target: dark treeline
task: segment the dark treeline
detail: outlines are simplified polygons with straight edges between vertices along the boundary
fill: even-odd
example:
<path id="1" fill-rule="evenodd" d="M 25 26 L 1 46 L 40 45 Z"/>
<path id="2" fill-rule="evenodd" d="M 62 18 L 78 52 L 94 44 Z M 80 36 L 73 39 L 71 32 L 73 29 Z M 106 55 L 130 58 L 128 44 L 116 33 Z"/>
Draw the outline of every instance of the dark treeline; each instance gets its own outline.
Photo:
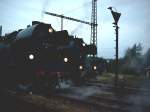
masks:
<path id="1" fill-rule="evenodd" d="M 145 72 L 145 68 L 149 66 L 150 66 L 150 48 L 143 54 L 142 55 L 143 48 L 142 50 L 142 46 L 139 42 L 139 44 L 135 44 L 131 47 L 128 48 L 125 53 L 124 57 L 120 58 L 119 61 L 119 73 L 125 74 L 129 74 L 138 75 L 143 74 Z M 115 59 L 111 59 L 99 58 L 95 58 L 94 60 L 94 64 L 96 61 L 98 68 L 98 69 L 100 72 L 105 71 L 113 73 L 115 73 Z"/>
<path id="2" fill-rule="evenodd" d="M 119 72 L 125 74 L 132 74 L 139 75 L 144 73 L 145 72 L 145 68 L 149 66 L 150 66 L 150 47 L 145 54 L 142 54 L 142 46 L 139 42 L 139 44 L 135 44 L 131 47 L 126 50 L 124 57 L 119 59 Z M 106 64 L 108 64 L 108 71 L 110 72 L 114 72 L 115 68 L 115 60 L 110 60 L 110 62 Z"/>

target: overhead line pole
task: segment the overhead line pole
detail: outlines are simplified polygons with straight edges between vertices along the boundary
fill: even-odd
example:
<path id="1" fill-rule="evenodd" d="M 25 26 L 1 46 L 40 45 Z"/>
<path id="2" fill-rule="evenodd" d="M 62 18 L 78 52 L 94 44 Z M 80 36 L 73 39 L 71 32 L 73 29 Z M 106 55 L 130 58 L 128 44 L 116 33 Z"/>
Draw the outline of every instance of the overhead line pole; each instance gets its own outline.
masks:
<path id="1" fill-rule="evenodd" d="M 61 32 L 63 29 L 63 17 L 61 17 Z M 62 16 L 63 16 L 63 15 L 62 14 Z"/>
<path id="2" fill-rule="evenodd" d="M 69 17 L 62 15 L 57 14 L 49 12 L 45 12 L 45 14 L 53 16 L 62 18 L 74 21 L 86 24 L 91 26 L 92 25 L 96 25 L 96 26 L 98 25 L 90 22 L 89 22 L 77 19 L 70 17 Z"/>

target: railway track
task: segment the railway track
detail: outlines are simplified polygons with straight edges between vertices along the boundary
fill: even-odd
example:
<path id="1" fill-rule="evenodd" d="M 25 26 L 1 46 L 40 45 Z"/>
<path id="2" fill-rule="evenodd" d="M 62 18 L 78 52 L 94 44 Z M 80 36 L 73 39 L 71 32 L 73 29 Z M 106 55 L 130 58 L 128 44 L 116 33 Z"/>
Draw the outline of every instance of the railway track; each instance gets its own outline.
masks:
<path id="1" fill-rule="evenodd" d="M 130 95 L 132 96 L 130 97 L 136 97 L 136 94 L 140 91 L 137 89 L 132 89 L 124 88 L 130 93 L 129 95 L 125 93 L 125 97 L 122 93 L 120 95 L 116 97 L 116 93 L 114 94 L 112 90 L 113 86 L 99 86 L 92 84 L 92 86 L 85 86 L 85 88 L 93 88 L 92 90 L 96 89 L 100 89 L 100 91 L 97 91 L 97 92 L 82 98 L 82 94 L 77 93 L 77 91 L 79 91 L 83 90 L 82 93 L 85 94 L 86 94 L 87 90 L 81 87 L 75 87 L 71 89 L 62 90 L 45 95 L 46 94 L 28 94 L 22 93 L 24 94 L 17 93 L 13 91 L 7 91 L 7 93 L 9 97 L 13 97 L 15 99 L 20 99 L 17 101 L 22 102 L 22 101 L 24 102 L 20 104 L 29 105 L 33 105 L 31 106 L 35 108 L 32 110 L 37 110 L 37 108 L 40 108 L 42 110 L 40 111 L 37 112 L 42 112 L 43 109 L 45 112 L 49 112 L 50 110 L 56 112 L 60 112 L 58 111 L 65 112 L 110 112 L 133 112 L 133 107 L 135 110 L 140 107 L 141 110 L 141 106 L 143 108 L 147 110 L 145 111 L 137 111 L 140 112 L 149 112 L 150 108 L 144 103 L 136 103 L 129 99 Z M 146 94 L 150 94 L 148 90 L 144 90 L 144 95 Z M 131 95 L 130 91 L 134 91 Z M 37 102 L 35 101 L 33 100 L 37 100 Z M 38 104 L 35 103 L 39 102 L 38 103 Z"/>
<path id="2" fill-rule="evenodd" d="M 91 97 L 85 100 L 81 100 L 72 98 L 70 97 L 62 96 L 60 97 L 71 102 L 71 103 L 75 102 L 74 103 L 85 106 L 89 109 L 87 110 L 90 110 L 90 112 L 100 112 L 98 111 L 105 112 L 128 112 L 128 109 L 119 107 L 120 106 L 116 105 L 116 102 L 115 102 L 111 104 L 110 105 L 109 101 L 105 101 L 105 102 L 99 99 L 95 99 L 94 97 Z"/>
<path id="3" fill-rule="evenodd" d="M 47 108 L 46 106 L 41 106 L 43 105 L 52 100 L 56 103 L 54 100 L 57 100 L 59 102 L 63 102 L 64 107 L 65 107 L 69 106 L 75 110 L 79 111 L 80 112 L 88 112 L 86 111 L 93 112 L 100 112 L 98 111 L 105 112 L 127 112 L 127 110 L 126 109 L 122 109 L 116 106 L 112 105 L 108 105 L 101 102 L 101 100 L 97 101 L 96 100 L 94 97 L 88 98 L 90 99 L 82 100 L 73 98 L 62 95 L 54 95 L 46 96 L 44 95 L 39 97 L 38 95 L 33 95 L 22 93 L 17 93 L 13 91 L 8 91 L 4 93 L 12 100 L 12 97 L 14 102 L 18 104 L 18 103 L 31 108 L 32 105 L 32 110 L 36 110 L 40 108 L 40 109 L 47 110 L 44 112 L 48 112 L 48 110 L 53 110 L 57 111 L 62 109 L 62 111 L 67 112 L 66 111 L 66 110 L 64 111 L 63 108 L 59 108 L 62 106 L 58 104 L 59 106 L 54 105 L 50 104 L 51 106 L 55 106 L 57 107 L 52 107 L 48 109 Z M 39 102 L 39 104 L 36 104 L 35 101 L 32 100 L 36 98 Z M 44 99 L 46 100 L 44 101 L 42 101 Z M 76 107 L 80 107 L 80 109 L 78 108 Z M 41 97 L 43 99 L 40 99 Z"/>
<path id="4" fill-rule="evenodd" d="M 144 88 L 139 88 L 141 87 L 137 88 L 139 87 L 133 87 L 121 86 L 115 87 L 114 85 L 110 84 L 106 84 L 99 82 L 90 82 L 85 84 L 88 86 L 93 86 L 98 87 L 102 89 L 104 89 L 108 91 L 111 91 L 116 89 L 119 90 L 123 91 L 124 89 L 126 91 L 134 94 L 140 91 L 141 91 L 146 94 L 149 94 L 150 93 L 150 89 Z"/>

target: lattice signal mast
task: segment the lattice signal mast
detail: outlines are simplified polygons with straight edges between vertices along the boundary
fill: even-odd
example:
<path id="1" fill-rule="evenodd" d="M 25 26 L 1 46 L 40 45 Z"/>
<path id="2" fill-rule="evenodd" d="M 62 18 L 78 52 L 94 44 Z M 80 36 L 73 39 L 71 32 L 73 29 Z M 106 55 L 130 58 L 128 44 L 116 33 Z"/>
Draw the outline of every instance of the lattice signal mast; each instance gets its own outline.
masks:
<path id="1" fill-rule="evenodd" d="M 97 48 L 97 25 L 98 27 L 97 20 L 97 0 L 92 0 L 92 8 L 91 21 L 92 25 L 91 23 L 91 36 L 90 43 L 95 45 Z"/>

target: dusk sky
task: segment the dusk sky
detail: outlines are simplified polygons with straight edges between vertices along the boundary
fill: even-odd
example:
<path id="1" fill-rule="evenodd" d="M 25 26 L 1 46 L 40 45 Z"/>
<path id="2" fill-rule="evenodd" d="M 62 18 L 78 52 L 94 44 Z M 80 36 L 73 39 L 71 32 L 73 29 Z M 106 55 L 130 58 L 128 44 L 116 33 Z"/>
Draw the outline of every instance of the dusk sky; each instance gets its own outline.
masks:
<path id="1" fill-rule="evenodd" d="M 150 0 L 98 0 L 98 56 L 106 58 L 114 58 L 115 52 L 115 31 L 112 23 L 114 21 L 110 12 L 107 8 L 110 6 L 112 6 L 116 8 L 118 12 L 121 12 L 122 14 L 118 23 L 120 28 L 119 31 L 119 57 L 123 57 L 127 48 L 132 46 L 136 43 L 141 43 L 145 52 L 150 46 L 150 8 L 149 10 L 150 4 Z M 60 30 L 60 18 L 54 17 L 46 15 L 41 12 L 44 10 L 54 13 L 61 14 L 86 21 L 91 21 L 91 0 L 78 0 L 72 1 L 74 0 L 0 0 L 0 6 L 1 8 L 0 12 L 1 16 L 0 19 L 0 23 L 3 27 L 3 35 L 12 31 L 25 28 L 27 25 L 31 24 L 33 20 L 49 23 L 53 26 L 53 29 Z M 68 20 L 64 20 L 64 30 L 68 30 L 69 34 L 75 35 L 84 39 L 86 43 L 90 43 L 90 26 Z"/>

